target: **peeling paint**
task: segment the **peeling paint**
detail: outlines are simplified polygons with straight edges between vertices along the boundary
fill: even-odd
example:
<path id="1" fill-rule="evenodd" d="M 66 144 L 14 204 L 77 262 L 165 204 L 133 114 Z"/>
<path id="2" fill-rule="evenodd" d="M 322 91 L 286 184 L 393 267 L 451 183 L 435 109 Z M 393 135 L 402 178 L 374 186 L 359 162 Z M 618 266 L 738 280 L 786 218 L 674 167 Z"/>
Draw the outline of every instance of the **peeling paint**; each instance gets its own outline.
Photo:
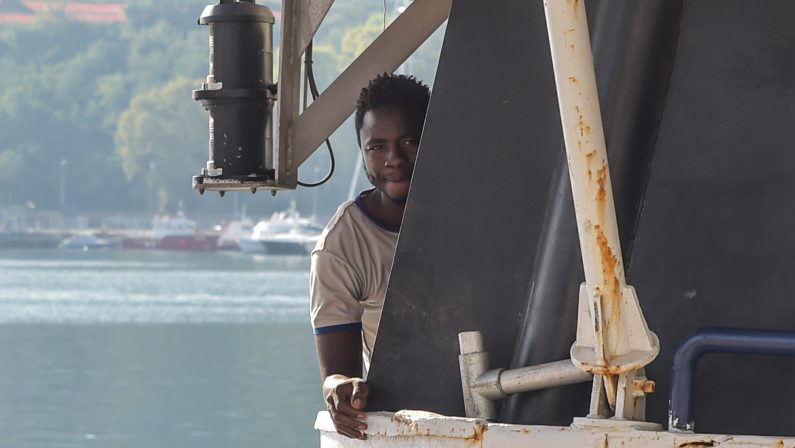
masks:
<path id="1" fill-rule="evenodd" d="M 488 426 L 485 425 L 479 422 L 476 422 L 474 428 L 473 435 L 467 438 L 467 445 L 476 445 L 483 446 L 484 433 L 488 430 Z"/>
<path id="2" fill-rule="evenodd" d="M 721 443 L 714 440 L 710 440 L 708 441 L 702 441 L 688 442 L 678 445 L 679 448 L 691 448 L 708 447 L 712 447 L 717 446 Z"/>
<path id="3" fill-rule="evenodd" d="M 763 447 L 776 448 L 795 447 L 795 438 L 716 434 L 684 434 L 679 432 L 638 430 L 615 421 L 616 426 L 584 427 L 568 426 L 564 427 L 494 424 L 481 420 L 450 417 L 418 411 L 401 411 L 401 415 L 384 412 L 374 412 L 367 416 L 374 431 L 368 431 L 368 441 L 350 439 L 336 432 L 329 414 L 323 410 L 318 416 L 314 427 L 321 432 L 321 446 L 341 448 L 372 447 L 456 447 L 481 448 L 490 446 L 519 447 L 545 447 L 640 448 L 644 447 L 675 448 L 732 447 L 736 448 Z M 412 422 L 418 424 L 419 432 L 407 431 Z"/>

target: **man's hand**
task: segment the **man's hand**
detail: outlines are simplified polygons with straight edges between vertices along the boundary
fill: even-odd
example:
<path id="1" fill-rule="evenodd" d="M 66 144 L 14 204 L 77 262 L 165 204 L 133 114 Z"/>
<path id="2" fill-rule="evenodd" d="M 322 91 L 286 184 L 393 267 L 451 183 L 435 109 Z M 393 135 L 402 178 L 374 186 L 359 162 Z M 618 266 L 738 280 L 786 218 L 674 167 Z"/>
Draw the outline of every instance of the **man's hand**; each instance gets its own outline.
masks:
<path id="1" fill-rule="evenodd" d="M 316 335 L 316 342 L 319 366 L 321 372 L 323 396 L 335 426 L 337 432 L 349 437 L 363 440 L 367 437 L 363 432 L 368 426 L 364 423 L 369 387 L 364 380 L 358 377 L 362 374 L 362 357 L 361 332 L 358 328 L 354 330 L 339 331 Z"/>
<path id="2" fill-rule="evenodd" d="M 323 395 L 337 432 L 351 438 L 365 440 L 366 436 L 363 431 L 368 427 L 364 421 L 366 417 L 364 410 L 366 406 L 369 387 L 362 378 L 352 378 L 342 375 L 336 374 L 326 377 L 323 384 Z"/>

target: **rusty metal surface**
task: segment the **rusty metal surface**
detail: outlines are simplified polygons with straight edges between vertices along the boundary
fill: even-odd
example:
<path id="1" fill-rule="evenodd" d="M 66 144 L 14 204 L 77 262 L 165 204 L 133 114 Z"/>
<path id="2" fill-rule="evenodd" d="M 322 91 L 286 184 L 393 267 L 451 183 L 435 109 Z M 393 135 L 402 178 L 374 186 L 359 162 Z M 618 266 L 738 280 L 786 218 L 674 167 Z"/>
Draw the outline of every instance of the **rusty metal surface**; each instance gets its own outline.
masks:
<path id="1" fill-rule="evenodd" d="M 606 141 L 624 262 L 629 263 L 634 245 L 634 238 L 646 183 L 649 175 L 654 145 L 671 69 L 683 0 L 661 0 L 628 1 L 624 0 L 591 0 L 586 3 L 591 32 L 598 88 L 603 115 Z M 534 286 L 520 342 L 517 346 L 512 366 L 533 365 L 568 356 L 577 312 L 577 289 L 583 278 L 567 172 L 563 163 L 563 174 L 557 172 L 545 219 L 545 227 L 537 256 L 537 269 L 533 276 Z M 504 421 L 530 423 L 563 424 L 570 422 L 572 417 L 585 414 L 582 396 L 588 391 L 575 388 L 560 388 L 514 397 L 508 400 L 500 416 Z"/>
<path id="2" fill-rule="evenodd" d="M 588 372 L 604 375 L 608 401 L 614 408 L 616 400 L 615 375 L 643 367 L 655 358 L 659 350 L 656 337 L 647 327 L 634 290 L 626 286 L 604 134 L 586 13 L 584 2 L 568 1 L 564 2 L 544 2 L 546 18 L 576 217 L 586 282 L 581 292 L 577 339 L 571 351 L 572 361 Z"/>
<path id="3" fill-rule="evenodd" d="M 368 439 L 364 441 L 349 439 L 334 432 L 330 418 L 326 412 L 320 412 L 314 426 L 321 434 L 321 448 L 366 447 L 390 448 L 398 447 L 450 448 L 454 447 L 481 448 L 512 447 L 530 446 L 534 447 L 633 448 L 693 448 L 697 447 L 750 448 L 795 448 L 795 439 L 790 438 L 711 434 L 686 434 L 657 431 L 649 431 L 626 429 L 626 425 L 586 427 L 525 426 L 490 423 L 484 420 L 448 417 L 414 411 L 402 411 L 398 413 L 373 413 L 368 416 Z"/>

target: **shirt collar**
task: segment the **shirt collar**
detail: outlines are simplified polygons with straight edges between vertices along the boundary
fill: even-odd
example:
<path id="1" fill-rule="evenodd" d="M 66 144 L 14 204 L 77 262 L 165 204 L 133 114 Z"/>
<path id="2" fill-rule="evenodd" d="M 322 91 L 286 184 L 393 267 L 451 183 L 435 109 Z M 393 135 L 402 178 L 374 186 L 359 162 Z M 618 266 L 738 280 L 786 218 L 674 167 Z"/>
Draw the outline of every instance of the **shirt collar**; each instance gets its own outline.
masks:
<path id="1" fill-rule="evenodd" d="M 355 200 L 355 204 L 364 214 L 370 221 L 380 228 L 393 233 L 398 233 L 400 229 L 400 225 L 390 225 L 382 222 L 372 215 L 363 202 L 363 198 L 374 191 L 374 188 L 369 190 L 364 191 L 357 196 Z"/>

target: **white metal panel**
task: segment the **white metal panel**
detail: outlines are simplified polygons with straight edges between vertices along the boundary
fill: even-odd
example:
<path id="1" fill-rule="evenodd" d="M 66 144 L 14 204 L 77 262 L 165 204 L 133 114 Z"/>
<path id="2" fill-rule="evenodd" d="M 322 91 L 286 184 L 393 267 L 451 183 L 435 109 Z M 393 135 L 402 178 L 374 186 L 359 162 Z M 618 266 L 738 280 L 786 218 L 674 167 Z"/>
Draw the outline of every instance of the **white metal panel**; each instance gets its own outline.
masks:
<path id="1" fill-rule="evenodd" d="M 515 447 L 588 447 L 656 448 L 720 446 L 726 448 L 748 447 L 795 448 L 795 438 L 789 438 L 731 435 L 697 434 L 631 430 L 605 428 L 532 426 L 489 423 L 485 420 L 443 416 L 420 411 L 401 411 L 397 413 L 375 412 L 369 413 L 366 421 L 369 426 L 366 441 L 351 439 L 336 433 L 328 412 L 319 412 L 314 428 L 320 430 L 321 448 L 369 447 L 390 448 L 406 447 L 433 448 L 476 447 L 480 448 Z"/>

